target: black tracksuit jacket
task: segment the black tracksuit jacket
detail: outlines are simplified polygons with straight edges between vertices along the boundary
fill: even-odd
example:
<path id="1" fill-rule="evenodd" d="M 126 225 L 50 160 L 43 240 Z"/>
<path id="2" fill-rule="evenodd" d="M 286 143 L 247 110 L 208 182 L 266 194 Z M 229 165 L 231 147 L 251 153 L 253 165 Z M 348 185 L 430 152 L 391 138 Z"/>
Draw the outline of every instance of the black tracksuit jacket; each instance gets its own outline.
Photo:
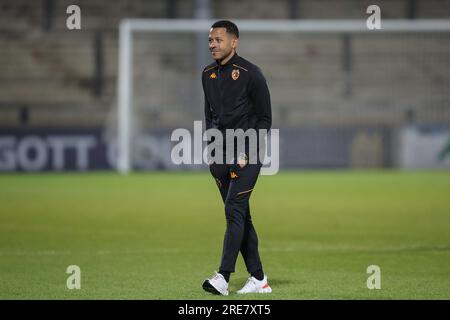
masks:
<path id="1" fill-rule="evenodd" d="M 264 77 L 260 69 L 255 65 L 235 53 L 231 59 L 223 66 L 215 62 L 204 68 L 202 75 L 202 81 L 205 98 L 205 115 L 206 129 L 215 128 L 219 130 L 224 134 L 226 129 L 241 129 L 246 130 L 252 128 L 256 130 L 263 129 L 269 130 L 271 126 L 271 109 L 270 94 Z"/>

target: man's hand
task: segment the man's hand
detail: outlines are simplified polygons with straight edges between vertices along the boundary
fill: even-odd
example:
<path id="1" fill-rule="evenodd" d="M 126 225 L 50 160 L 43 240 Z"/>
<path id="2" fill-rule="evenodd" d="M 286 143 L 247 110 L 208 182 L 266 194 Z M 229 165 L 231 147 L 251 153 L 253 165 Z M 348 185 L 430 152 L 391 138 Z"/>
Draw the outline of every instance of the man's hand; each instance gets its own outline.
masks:
<path id="1" fill-rule="evenodd" d="M 238 160 L 238 166 L 239 164 L 240 168 L 242 168 L 246 166 L 248 162 L 248 159 L 246 155 L 244 154 L 240 154 Z"/>
<path id="2" fill-rule="evenodd" d="M 241 168 L 245 167 L 248 161 L 246 160 L 239 160 L 238 163 Z"/>

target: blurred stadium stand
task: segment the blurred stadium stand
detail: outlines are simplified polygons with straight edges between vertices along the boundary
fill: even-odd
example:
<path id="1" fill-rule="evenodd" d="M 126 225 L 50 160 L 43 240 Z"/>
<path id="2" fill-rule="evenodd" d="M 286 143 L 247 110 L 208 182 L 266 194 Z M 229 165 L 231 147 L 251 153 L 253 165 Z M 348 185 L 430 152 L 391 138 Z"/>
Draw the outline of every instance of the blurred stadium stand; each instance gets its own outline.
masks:
<path id="1" fill-rule="evenodd" d="M 264 34 L 243 34 L 239 53 L 261 66 L 270 84 L 273 105 L 274 127 L 293 132 L 284 139 L 285 146 L 299 140 L 296 135 L 302 131 L 303 152 L 310 156 L 298 161 L 298 153 L 286 151 L 281 163 L 286 167 L 388 167 L 396 165 L 392 150 L 394 143 L 393 129 L 407 124 L 449 126 L 450 119 L 450 33 L 380 34 L 375 35 L 297 34 L 279 35 L 274 39 Z M 115 119 L 118 51 L 118 25 L 123 18 L 194 18 L 204 14 L 205 4 L 208 18 L 255 19 L 367 19 L 366 8 L 374 1 L 346 0 L 258 0 L 242 1 L 156 0 L 114 1 L 0 0 L 0 129 L 29 128 L 110 128 Z M 195 35 L 142 34 L 135 36 L 134 106 L 139 112 L 139 120 L 150 130 L 167 130 L 177 127 L 191 127 L 194 120 L 202 119 L 203 106 L 198 91 L 201 71 L 195 63 L 196 48 Z M 383 0 L 375 3 L 382 8 L 382 19 L 450 19 L 450 1 L 427 0 Z M 69 31 L 66 27 L 66 7 L 74 3 L 81 7 L 82 31 Z M 339 136 L 353 145 L 337 144 L 326 137 Z M 335 148 L 332 160 L 327 152 Z"/>

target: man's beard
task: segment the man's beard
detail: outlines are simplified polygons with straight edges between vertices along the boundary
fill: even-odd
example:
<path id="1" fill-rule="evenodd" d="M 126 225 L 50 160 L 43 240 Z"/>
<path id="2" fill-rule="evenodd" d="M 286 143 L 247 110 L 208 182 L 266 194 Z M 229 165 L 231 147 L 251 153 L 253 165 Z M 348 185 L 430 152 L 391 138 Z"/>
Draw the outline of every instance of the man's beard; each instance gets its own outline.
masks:
<path id="1" fill-rule="evenodd" d="M 231 50 L 224 55 L 223 54 L 222 58 L 218 59 L 215 60 L 220 63 L 221 62 L 226 59 L 232 54 L 233 50 L 232 48 Z"/>

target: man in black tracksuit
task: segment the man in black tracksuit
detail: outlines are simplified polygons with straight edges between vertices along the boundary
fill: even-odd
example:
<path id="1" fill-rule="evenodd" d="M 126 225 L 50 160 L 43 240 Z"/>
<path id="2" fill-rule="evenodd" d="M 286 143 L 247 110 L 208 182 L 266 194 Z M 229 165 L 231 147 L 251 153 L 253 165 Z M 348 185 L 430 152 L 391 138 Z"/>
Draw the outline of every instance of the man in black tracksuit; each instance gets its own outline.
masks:
<path id="1" fill-rule="evenodd" d="M 215 62 L 207 66 L 202 72 L 202 81 L 205 98 L 205 115 L 206 129 L 214 128 L 222 132 L 225 143 L 223 147 L 224 155 L 226 150 L 225 145 L 231 141 L 226 141 L 225 130 L 230 129 L 257 130 L 262 129 L 269 130 L 271 126 L 271 111 L 270 96 L 265 78 L 258 67 L 237 55 L 236 50 L 239 38 L 239 32 L 235 24 L 229 21 L 223 20 L 213 24 L 209 34 L 209 48 Z M 203 287 L 206 291 L 217 294 L 228 295 L 228 284 L 230 273 L 235 272 L 235 264 L 240 251 L 242 255 L 248 271 L 251 275 L 246 284 L 238 293 L 270 293 L 271 289 L 264 274 L 258 250 L 258 238 L 250 216 L 249 201 L 251 193 L 256 183 L 261 168 L 262 158 L 255 163 L 249 163 L 249 148 L 246 142 L 244 153 L 237 154 L 237 148 L 233 149 L 235 156 L 232 163 L 223 162 L 209 164 L 210 171 L 215 179 L 225 206 L 226 226 L 221 263 L 218 274 L 204 281 Z"/>

